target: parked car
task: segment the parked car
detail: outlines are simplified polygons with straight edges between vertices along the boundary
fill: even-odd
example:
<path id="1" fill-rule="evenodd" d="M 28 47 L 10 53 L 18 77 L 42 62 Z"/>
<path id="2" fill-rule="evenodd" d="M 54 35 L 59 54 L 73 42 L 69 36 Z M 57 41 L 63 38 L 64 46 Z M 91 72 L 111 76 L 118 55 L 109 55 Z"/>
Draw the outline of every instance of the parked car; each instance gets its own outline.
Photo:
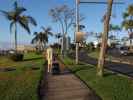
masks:
<path id="1" fill-rule="evenodd" d="M 12 50 L 12 49 L 7 52 L 10 54 L 15 54 L 15 50 Z"/>
<path id="2" fill-rule="evenodd" d="M 120 47 L 119 51 L 121 55 L 128 55 L 129 53 L 129 48 L 127 47 Z"/>

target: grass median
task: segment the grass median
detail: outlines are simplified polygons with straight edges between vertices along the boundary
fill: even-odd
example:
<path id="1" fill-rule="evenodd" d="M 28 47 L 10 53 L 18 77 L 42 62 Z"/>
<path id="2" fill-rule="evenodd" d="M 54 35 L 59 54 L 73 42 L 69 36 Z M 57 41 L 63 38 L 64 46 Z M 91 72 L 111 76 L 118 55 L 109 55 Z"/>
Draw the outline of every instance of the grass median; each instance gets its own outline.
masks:
<path id="1" fill-rule="evenodd" d="M 24 61 L 19 62 L 15 62 L 11 60 L 4 56 L 0 57 L 0 69 L 7 69 L 11 69 L 10 70 L 6 70 L 2 71 L 2 70 L 0 72 L 0 100 L 38 100 L 38 95 L 37 91 L 41 75 L 41 70 L 42 72 L 43 66 L 44 60 L 43 60 L 41 55 L 37 55 L 34 53 L 29 53 L 24 55 Z"/>
<path id="2" fill-rule="evenodd" d="M 133 80 L 128 78 L 128 77 L 116 74 L 116 73 L 109 72 L 108 70 L 105 70 L 104 77 L 100 77 L 96 76 L 96 67 L 88 64 L 82 63 L 78 65 L 75 65 L 73 60 L 67 57 L 63 60 L 63 61 L 68 68 L 82 80 L 90 87 L 104 100 L 132 100 L 133 98 Z"/>

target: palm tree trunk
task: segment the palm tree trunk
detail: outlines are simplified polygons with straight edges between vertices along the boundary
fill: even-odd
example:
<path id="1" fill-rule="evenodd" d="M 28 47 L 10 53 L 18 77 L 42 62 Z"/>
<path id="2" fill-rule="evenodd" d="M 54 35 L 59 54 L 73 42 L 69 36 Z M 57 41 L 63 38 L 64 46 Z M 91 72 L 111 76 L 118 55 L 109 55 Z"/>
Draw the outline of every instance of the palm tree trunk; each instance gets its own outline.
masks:
<path id="1" fill-rule="evenodd" d="M 112 10 L 112 8 L 113 0 L 108 0 L 108 6 L 105 20 L 104 21 L 104 32 L 102 36 L 102 42 L 100 54 L 97 68 L 97 75 L 99 76 L 103 76 L 104 65 L 105 61 L 105 57 L 107 45 L 108 35 L 109 27 L 109 23 Z"/>
<path id="2" fill-rule="evenodd" d="M 132 44 L 133 34 L 133 30 L 131 28 L 130 30 L 130 37 L 129 35 L 130 41 L 130 51 L 132 51 L 133 47 L 132 49 Z M 131 18 L 132 20 L 132 17 Z"/>
<path id="3" fill-rule="evenodd" d="M 60 47 L 59 38 L 58 39 L 58 55 L 59 53 Z"/>
<path id="4" fill-rule="evenodd" d="M 15 49 L 17 52 L 17 23 L 15 23 Z"/>
<path id="5" fill-rule="evenodd" d="M 131 52 L 133 48 L 132 47 L 132 38 L 130 38 L 130 50 Z"/>

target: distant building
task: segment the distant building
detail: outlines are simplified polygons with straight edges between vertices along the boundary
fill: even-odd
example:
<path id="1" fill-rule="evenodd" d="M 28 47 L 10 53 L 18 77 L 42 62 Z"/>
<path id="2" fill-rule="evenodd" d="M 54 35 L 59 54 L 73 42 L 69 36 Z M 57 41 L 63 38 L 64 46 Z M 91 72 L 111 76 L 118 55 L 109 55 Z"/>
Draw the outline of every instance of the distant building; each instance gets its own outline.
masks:
<path id="1" fill-rule="evenodd" d="M 18 51 L 25 52 L 31 51 L 35 51 L 37 49 L 32 45 L 18 45 L 17 48 Z"/>
<path id="2" fill-rule="evenodd" d="M 108 45 L 111 46 L 113 44 L 120 44 L 120 41 L 117 39 L 111 40 L 113 39 L 108 39 Z"/>
<path id="3" fill-rule="evenodd" d="M 99 43 L 98 41 L 93 41 L 94 46 L 96 49 Z"/>

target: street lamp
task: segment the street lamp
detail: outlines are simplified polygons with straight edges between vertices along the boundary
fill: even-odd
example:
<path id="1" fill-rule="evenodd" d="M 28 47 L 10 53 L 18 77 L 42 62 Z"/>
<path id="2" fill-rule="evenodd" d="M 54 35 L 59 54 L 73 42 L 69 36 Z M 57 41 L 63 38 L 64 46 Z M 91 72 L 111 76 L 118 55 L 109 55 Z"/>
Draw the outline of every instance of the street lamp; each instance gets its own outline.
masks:
<path id="1" fill-rule="evenodd" d="M 75 9 L 76 13 L 75 11 L 76 17 L 75 15 L 76 19 L 76 30 L 75 35 L 76 49 L 76 61 L 75 59 L 77 65 L 78 63 L 78 54 L 79 44 L 76 39 L 77 32 L 79 32 L 79 6 L 80 0 L 75 0 L 76 7 L 76 11 Z"/>

